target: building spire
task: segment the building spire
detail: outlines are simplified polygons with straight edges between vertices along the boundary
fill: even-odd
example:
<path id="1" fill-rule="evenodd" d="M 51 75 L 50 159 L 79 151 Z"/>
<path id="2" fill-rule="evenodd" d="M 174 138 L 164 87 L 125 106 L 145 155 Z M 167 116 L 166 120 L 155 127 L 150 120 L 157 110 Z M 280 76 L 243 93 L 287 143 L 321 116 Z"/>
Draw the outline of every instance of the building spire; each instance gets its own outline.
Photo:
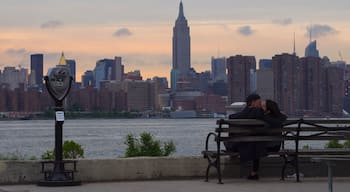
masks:
<path id="1" fill-rule="evenodd" d="M 294 42 L 293 47 L 293 54 L 296 55 L 296 44 L 295 33 L 294 31 L 294 35 L 293 44 Z"/>
<path id="2" fill-rule="evenodd" d="M 309 31 L 309 41 L 311 44 L 312 40 L 312 24 L 310 24 Z"/>
<path id="3" fill-rule="evenodd" d="M 178 19 L 185 19 L 183 8 L 183 4 L 181 0 L 180 2 L 179 8 L 179 12 Z"/>
<path id="4" fill-rule="evenodd" d="M 59 65 L 67 65 L 65 57 L 63 52 L 62 51 L 61 57 L 59 63 Z"/>

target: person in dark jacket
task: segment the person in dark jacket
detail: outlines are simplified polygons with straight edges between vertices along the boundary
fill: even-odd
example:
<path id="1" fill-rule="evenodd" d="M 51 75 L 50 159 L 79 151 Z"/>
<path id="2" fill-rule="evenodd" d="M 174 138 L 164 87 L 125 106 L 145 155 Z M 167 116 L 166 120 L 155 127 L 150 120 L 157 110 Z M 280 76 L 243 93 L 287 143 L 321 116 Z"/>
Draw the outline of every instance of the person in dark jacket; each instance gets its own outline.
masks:
<path id="1" fill-rule="evenodd" d="M 279 108 L 277 103 L 271 100 L 267 100 L 263 102 L 262 103 L 262 108 L 264 112 L 264 113 L 263 117 L 259 116 L 256 118 L 262 120 L 267 123 L 267 127 L 265 126 L 267 128 L 271 129 L 273 131 L 270 133 L 266 133 L 266 134 L 274 136 L 282 136 L 282 130 L 283 122 L 285 122 L 287 118 L 287 116 L 282 113 Z M 254 144 L 249 144 L 254 146 L 253 150 L 250 152 L 253 152 L 258 153 L 254 156 L 253 163 L 253 169 L 248 177 L 248 179 L 254 180 L 258 180 L 259 178 L 258 172 L 259 170 L 260 161 L 260 157 L 263 157 L 267 155 L 267 152 L 276 152 L 280 150 L 281 145 L 281 141 L 272 141 L 268 142 L 255 142 L 255 147 Z"/>
<path id="2" fill-rule="evenodd" d="M 265 113 L 263 120 L 268 123 L 270 128 L 275 131 L 272 133 L 268 135 L 271 135 L 282 136 L 282 130 L 283 122 L 285 122 L 287 118 L 287 116 L 281 112 L 277 103 L 271 100 L 267 100 L 264 102 L 262 102 L 262 108 L 264 109 Z M 267 151 L 272 152 L 276 152 L 280 150 L 281 145 L 281 141 L 272 141 L 267 144 Z"/>
<path id="3" fill-rule="evenodd" d="M 238 151 L 240 155 L 240 160 L 242 163 L 250 161 L 253 161 L 253 169 L 247 179 L 257 179 L 259 178 L 257 173 L 259 168 L 259 159 L 267 155 L 266 146 L 266 142 L 225 142 L 225 146 L 228 151 Z M 239 113 L 230 115 L 229 118 L 232 119 L 258 119 L 263 120 L 264 116 L 264 112 L 262 108 L 262 102 L 260 96 L 257 94 L 250 94 L 246 99 L 246 107 Z M 253 135 L 259 135 L 258 133 Z"/>

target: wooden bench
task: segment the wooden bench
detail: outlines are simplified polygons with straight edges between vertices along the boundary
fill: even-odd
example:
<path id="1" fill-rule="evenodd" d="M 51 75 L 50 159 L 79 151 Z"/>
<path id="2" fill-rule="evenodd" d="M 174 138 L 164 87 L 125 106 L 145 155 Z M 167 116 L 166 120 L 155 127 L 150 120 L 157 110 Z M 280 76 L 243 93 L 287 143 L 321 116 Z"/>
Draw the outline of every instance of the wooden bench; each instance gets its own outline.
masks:
<path id="1" fill-rule="evenodd" d="M 210 168 L 212 167 L 216 168 L 218 177 L 218 182 L 222 184 L 221 163 L 221 156 L 239 156 L 238 152 L 229 152 L 221 149 L 221 144 L 226 141 L 231 142 L 259 142 L 280 141 L 282 142 L 282 146 L 280 150 L 276 152 L 269 152 L 268 156 L 274 155 L 280 156 L 284 161 L 281 171 L 281 179 L 284 180 L 285 176 L 285 172 L 287 165 L 292 165 L 296 174 L 296 180 L 300 182 L 299 158 L 301 156 L 319 157 L 317 156 L 343 157 L 346 155 L 350 155 L 350 149 L 301 149 L 300 145 L 300 141 L 318 141 L 343 140 L 350 139 L 350 120 L 344 119 L 290 119 L 286 121 L 282 128 L 272 129 L 263 121 L 251 119 L 240 119 L 224 120 L 222 119 L 217 121 L 217 127 L 214 132 L 210 132 L 207 136 L 206 140 L 205 149 L 202 153 L 204 157 L 208 160 L 208 165 L 206 171 L 206 181 L 208 181 Z M 212 150 L 209 149 L 209 143 L 212 138 L 215 144 L 216 149 Z M 287 148 L 285 146 L 285 141 L 292 141 L 295 147 Z M 275 133 L 283 133 L 280 135 Z"/>
<path id="2" fill-rule="evenodd" d="M 68 160 L 56 161 L 50 160 L 52 161 L 41 161 L 41 173 L 45 174 L 44 175 L 44 179 L 46 180 L 50 180 L 51 177 L 54 170 L 55 166 L 63 166 L 63 167 L 68 164 L 70 164 L 72 165 L 72 169 L 62 169 L 62 174 L 66 175 L 68 177 L 72 179 L 70 180 L 74 180 L 74 173 L 78 172 L 77 169 L 77 161 L 75 160 Z M 48 167 L 48 165 L 51 165 L 51 167 Z"/>

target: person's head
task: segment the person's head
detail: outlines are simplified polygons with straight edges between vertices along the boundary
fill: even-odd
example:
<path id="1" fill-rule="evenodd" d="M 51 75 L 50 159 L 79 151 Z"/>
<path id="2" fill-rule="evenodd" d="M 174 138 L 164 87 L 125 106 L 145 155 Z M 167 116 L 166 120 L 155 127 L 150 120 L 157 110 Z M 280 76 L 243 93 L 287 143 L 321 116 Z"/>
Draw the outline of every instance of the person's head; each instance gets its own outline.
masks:
<path id="1" fill-rule="evenodd" d="M 247 108 L 248 107 L 262 108 L 261 107 L 261 97 L 257 94 L 250 94 L 246 99 Z"/>
<path id="2" fill-rule="evenodd" d="M 270 113 L 269 114 L 273 115 L 274 116 L 280 116 L 281 114 L 281 112 L 278 105 L 275 101 L 269 100 L 264 101 L 266 102 L 266 111 Z"/>

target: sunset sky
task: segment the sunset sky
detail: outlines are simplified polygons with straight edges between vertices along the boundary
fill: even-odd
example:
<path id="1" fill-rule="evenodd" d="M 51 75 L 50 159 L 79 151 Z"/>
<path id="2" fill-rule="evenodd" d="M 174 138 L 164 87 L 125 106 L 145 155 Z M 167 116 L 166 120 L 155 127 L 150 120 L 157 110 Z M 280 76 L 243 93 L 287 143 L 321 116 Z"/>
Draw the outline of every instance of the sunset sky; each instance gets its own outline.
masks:
<path id="1" fill-rule="evenodd" d="M 29 55 L 33 53 L 44 53 L 45 71 L 58 63 L 60 51 L 64 51 L 67 58 L 71 58 L 77 60 L 77 69 L 78 81 L 85 70 L 93 69 L 98 59 L 122 56 L 126 71 L 140 69 L 144 77 L 163 76 L 169 77 L 172 61 L 172 28 L 178 13 L 179 0 L 24 0 L 1 0 L 0 9 L 0 70 L 5 66 L 21 66 L 29 68 L 30 59 Z M 256 56 L 257 61 L 262 58 L 270 58 L 275 54 L 285 52 L 292 52 L 293 44 L 293 35 L 295 31 L 297 54 L 303 57 L 305 47 L 309 41 L 308 28 L 312 26 L 313 36 L 317 41 L 321 56 L 329 56 L 331 60 L 339 60 L 340 51 L 345 61 L 350 62 L 350 0 L 247 0 L 243 1 L 233 0 L 184 0 L 184 10 L 190 26 L 192 66 L 198 71 L 210 70 L 211 56 L 227 56 L 239 54 Z"/>

